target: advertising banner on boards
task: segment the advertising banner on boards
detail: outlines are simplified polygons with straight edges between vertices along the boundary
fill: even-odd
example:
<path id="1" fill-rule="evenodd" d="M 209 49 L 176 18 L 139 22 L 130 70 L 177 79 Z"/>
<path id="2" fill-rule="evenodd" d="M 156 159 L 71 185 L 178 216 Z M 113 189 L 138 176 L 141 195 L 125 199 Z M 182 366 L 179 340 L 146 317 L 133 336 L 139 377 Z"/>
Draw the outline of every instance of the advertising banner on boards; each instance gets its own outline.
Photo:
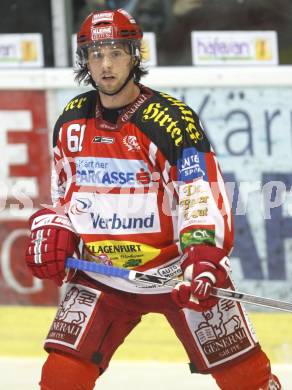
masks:
<path id="1" fill-rule="evenodd" d="M 290 88 L 280 87 L 212 87 L 214 88 L 162 89 L 166 92 L 186 102 L 198 113 L 215 150 L 222 169 L 235 217 L 235 246 L 231 256 L 234 279 L 238 289 L 254 294 L 292 301 L 292 196 L 291 192 L 292 180 L 292 133 L 291 120 L 292 114 L 290 105 L 292 93 Z M 18 91 L 0 92 L 0 142 L 2 167 L 0 171 L 1 188 L 0 271 L 0 303 L 52 304 L 57 302 L 59 295 L 52 282 L 33 279 L 25 266 L 23 257 L 28 233 L 28 218 L 41 203 L 50 203 L 50 157 L 52 129 L 48 129 L 47 123 L 54 123 L 58 115 L 73 97 L 85 91 L 77 88 L 73 89 L 56 90 L 51 95 L 56 118 L 50 118 L 46 108 L 46 91 Z"/>
<path id="2" fill-rule="evenodd" d="M 25 33 L 23 34 L 0 34 L 0 68 L 26 68 L 30 67 L 37 68 L 44 66 L 44 57 L 43 48 L 42 35 L 38 33 L 33 33 L 29 34 Z"/>
<path id="3" fill-rule="evenodd" d="M 192 60 L 193 64 L 198 66 L 238 65 L 256 65 L 260 66 L 267 65 L 278 65 L 278 52 L 277 33 L 274 31 L 192 31 L 191 35 L 192 47 Z"/>
<path id="4" fill-rule="evenodd" d="M 0 182 L 1 189 L 0 198 L 0 304 L 56 304 L 59 294 L 54 285 L 49 281 L 43 281 L 33 278 L 30 272 L 26 267 L 24 257 L 29 233 L 28 219 L 31 214 L 39 208 L 41 203 L 50 204 L 50 159 L 49 150 L 51 142 L 48 132 L 45 91 L 0 91 L 0 137 L 1 159 Z"/>

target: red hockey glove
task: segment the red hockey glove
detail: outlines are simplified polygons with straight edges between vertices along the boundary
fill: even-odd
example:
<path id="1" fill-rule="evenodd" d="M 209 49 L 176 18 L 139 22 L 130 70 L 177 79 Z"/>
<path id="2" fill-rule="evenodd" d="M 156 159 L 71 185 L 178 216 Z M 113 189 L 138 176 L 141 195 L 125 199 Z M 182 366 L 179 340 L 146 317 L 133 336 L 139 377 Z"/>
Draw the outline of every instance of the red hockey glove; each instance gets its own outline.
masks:
<path id="1" fill-rule="evenodd" d="M 68 256 L 72 256 L 78 247 L 79 239 L 74 230 L 69 219 L 66 215 L 60 215 L 49 209 L 41 209 L 32 215 L 29 220 L 31 232 L 30 241 L 27 249 L 25 258 L 27 265 L 35 277 L 42 279 L 52 279 L 58 286 L 62 285 L 65 274 L 65 261 Z"/>
<path id="2" fill-rule="evenodd" d="M 184 281 L 178 283 L 172 291 L 172 298 L 179 306 L 202 312 L 210 309 L 217 304 L 218 298 L 210 296 L 211 291 L 213 286 L 222 287 L 227 287 L 228 273 L 230 269 L 229 263 L 229 259 L 226 257 L 227 253 L 225 250 L 215 247 L 204 245 L 195 245 L 189 247 L 186 249 L 187 257 L 183 262 L 181 266 L 183 273 Z"/>

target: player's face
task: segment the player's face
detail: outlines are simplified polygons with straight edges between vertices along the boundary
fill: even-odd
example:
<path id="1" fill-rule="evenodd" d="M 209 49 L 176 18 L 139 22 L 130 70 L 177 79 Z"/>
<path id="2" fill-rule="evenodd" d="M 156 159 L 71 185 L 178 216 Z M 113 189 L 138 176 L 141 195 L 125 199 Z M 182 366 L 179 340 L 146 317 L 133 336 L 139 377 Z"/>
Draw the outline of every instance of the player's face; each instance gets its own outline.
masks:
<path id="1" fill-rule="evenodd" d="M 119 89 L 123 84 L 128 76 L 133 65 L 131 56 L 126 47 L 121 44 L 117 44 L 113 45 L 112 44 L 88 48 L 88 67 L 92 77 L 101 92 L 113 93 Z"/>

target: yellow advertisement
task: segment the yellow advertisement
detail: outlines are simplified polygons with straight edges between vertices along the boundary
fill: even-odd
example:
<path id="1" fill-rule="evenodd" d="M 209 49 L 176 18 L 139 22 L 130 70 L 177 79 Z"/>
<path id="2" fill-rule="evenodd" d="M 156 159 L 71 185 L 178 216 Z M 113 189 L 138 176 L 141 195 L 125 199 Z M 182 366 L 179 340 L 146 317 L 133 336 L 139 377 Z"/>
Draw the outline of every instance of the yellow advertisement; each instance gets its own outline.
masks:
<path id="1" fill-rule="evenodd" d="M 87 259 L 95 261 L 99 263 L 103 263 L 109 265 L 130 269 L 144 264 L 157 257 L 160 253 L 160 249 L 141 243 L 129 241 L 119 241 L 113 240 L 111 241 L 106 240 L 102 241 L 97 241 L 85 243 L 87 247 L 91 254 L 85 253 Z"/>
<path id="2" fill-rule="evenodd" d="M 155 33 L 151 32 L 147 32 L 143 34 L 142 47 L 141 46 L 142 60 L 145 66 L 156 66 L 157 64 L 157 57 L 156 42 L 156 38 Z"/>
<path id="3" fill-rule="evenodd" d="M 256 41 L 256 59 L 260 61 L 261 60 L 265 61 L 272 60 L 272 52 L 271 47 L 267 39 L 258 39 Z"/>
<path id="4" fill-rule="evenodd" d="M 25 39 L 20 41 L 21 53 L 21 57 L 23 61 L 28 62 L 32 61 L 36 61 L 38 57 L 38 51 L 36 42 L 31 40 L 25 40 Z"/>
<path id="5" fill-rule="evenodd" d="M 0 34 L 0 68 L 15 67 L 13 68 L 28 67 L 34 67 L 38 68 L 44 66 L 44 56 L 42 39 L 42 35 L 39 33 L 31 33 L 15 34 Z"/>

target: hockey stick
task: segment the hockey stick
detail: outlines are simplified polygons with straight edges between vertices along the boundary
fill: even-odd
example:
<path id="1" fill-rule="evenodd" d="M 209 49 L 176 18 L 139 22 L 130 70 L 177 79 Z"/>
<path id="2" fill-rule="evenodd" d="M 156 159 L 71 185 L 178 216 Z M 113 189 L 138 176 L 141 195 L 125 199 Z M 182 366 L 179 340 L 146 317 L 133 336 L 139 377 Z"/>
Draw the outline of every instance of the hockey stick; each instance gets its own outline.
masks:
<path id="1" fill-rule="evenodd" d="M 133 270 L 129 270 L 112 266 L 109 266 L 102 264 L 74 258 L 68 258 L 66 262 L 66 267 L 101 274 L 108 276 L 117 277 L 143 283 L 151 283 L 162 286 L 169 286 L 173 287 L 182 280 L 176 279 L 170 279 L 156 275 L 152 275 Z M 220 298 L 242 302 L 285 311 L 292 312 L 292 303 L 258 296 L 231 290 L 213 287 L 211 295 Z"/>

